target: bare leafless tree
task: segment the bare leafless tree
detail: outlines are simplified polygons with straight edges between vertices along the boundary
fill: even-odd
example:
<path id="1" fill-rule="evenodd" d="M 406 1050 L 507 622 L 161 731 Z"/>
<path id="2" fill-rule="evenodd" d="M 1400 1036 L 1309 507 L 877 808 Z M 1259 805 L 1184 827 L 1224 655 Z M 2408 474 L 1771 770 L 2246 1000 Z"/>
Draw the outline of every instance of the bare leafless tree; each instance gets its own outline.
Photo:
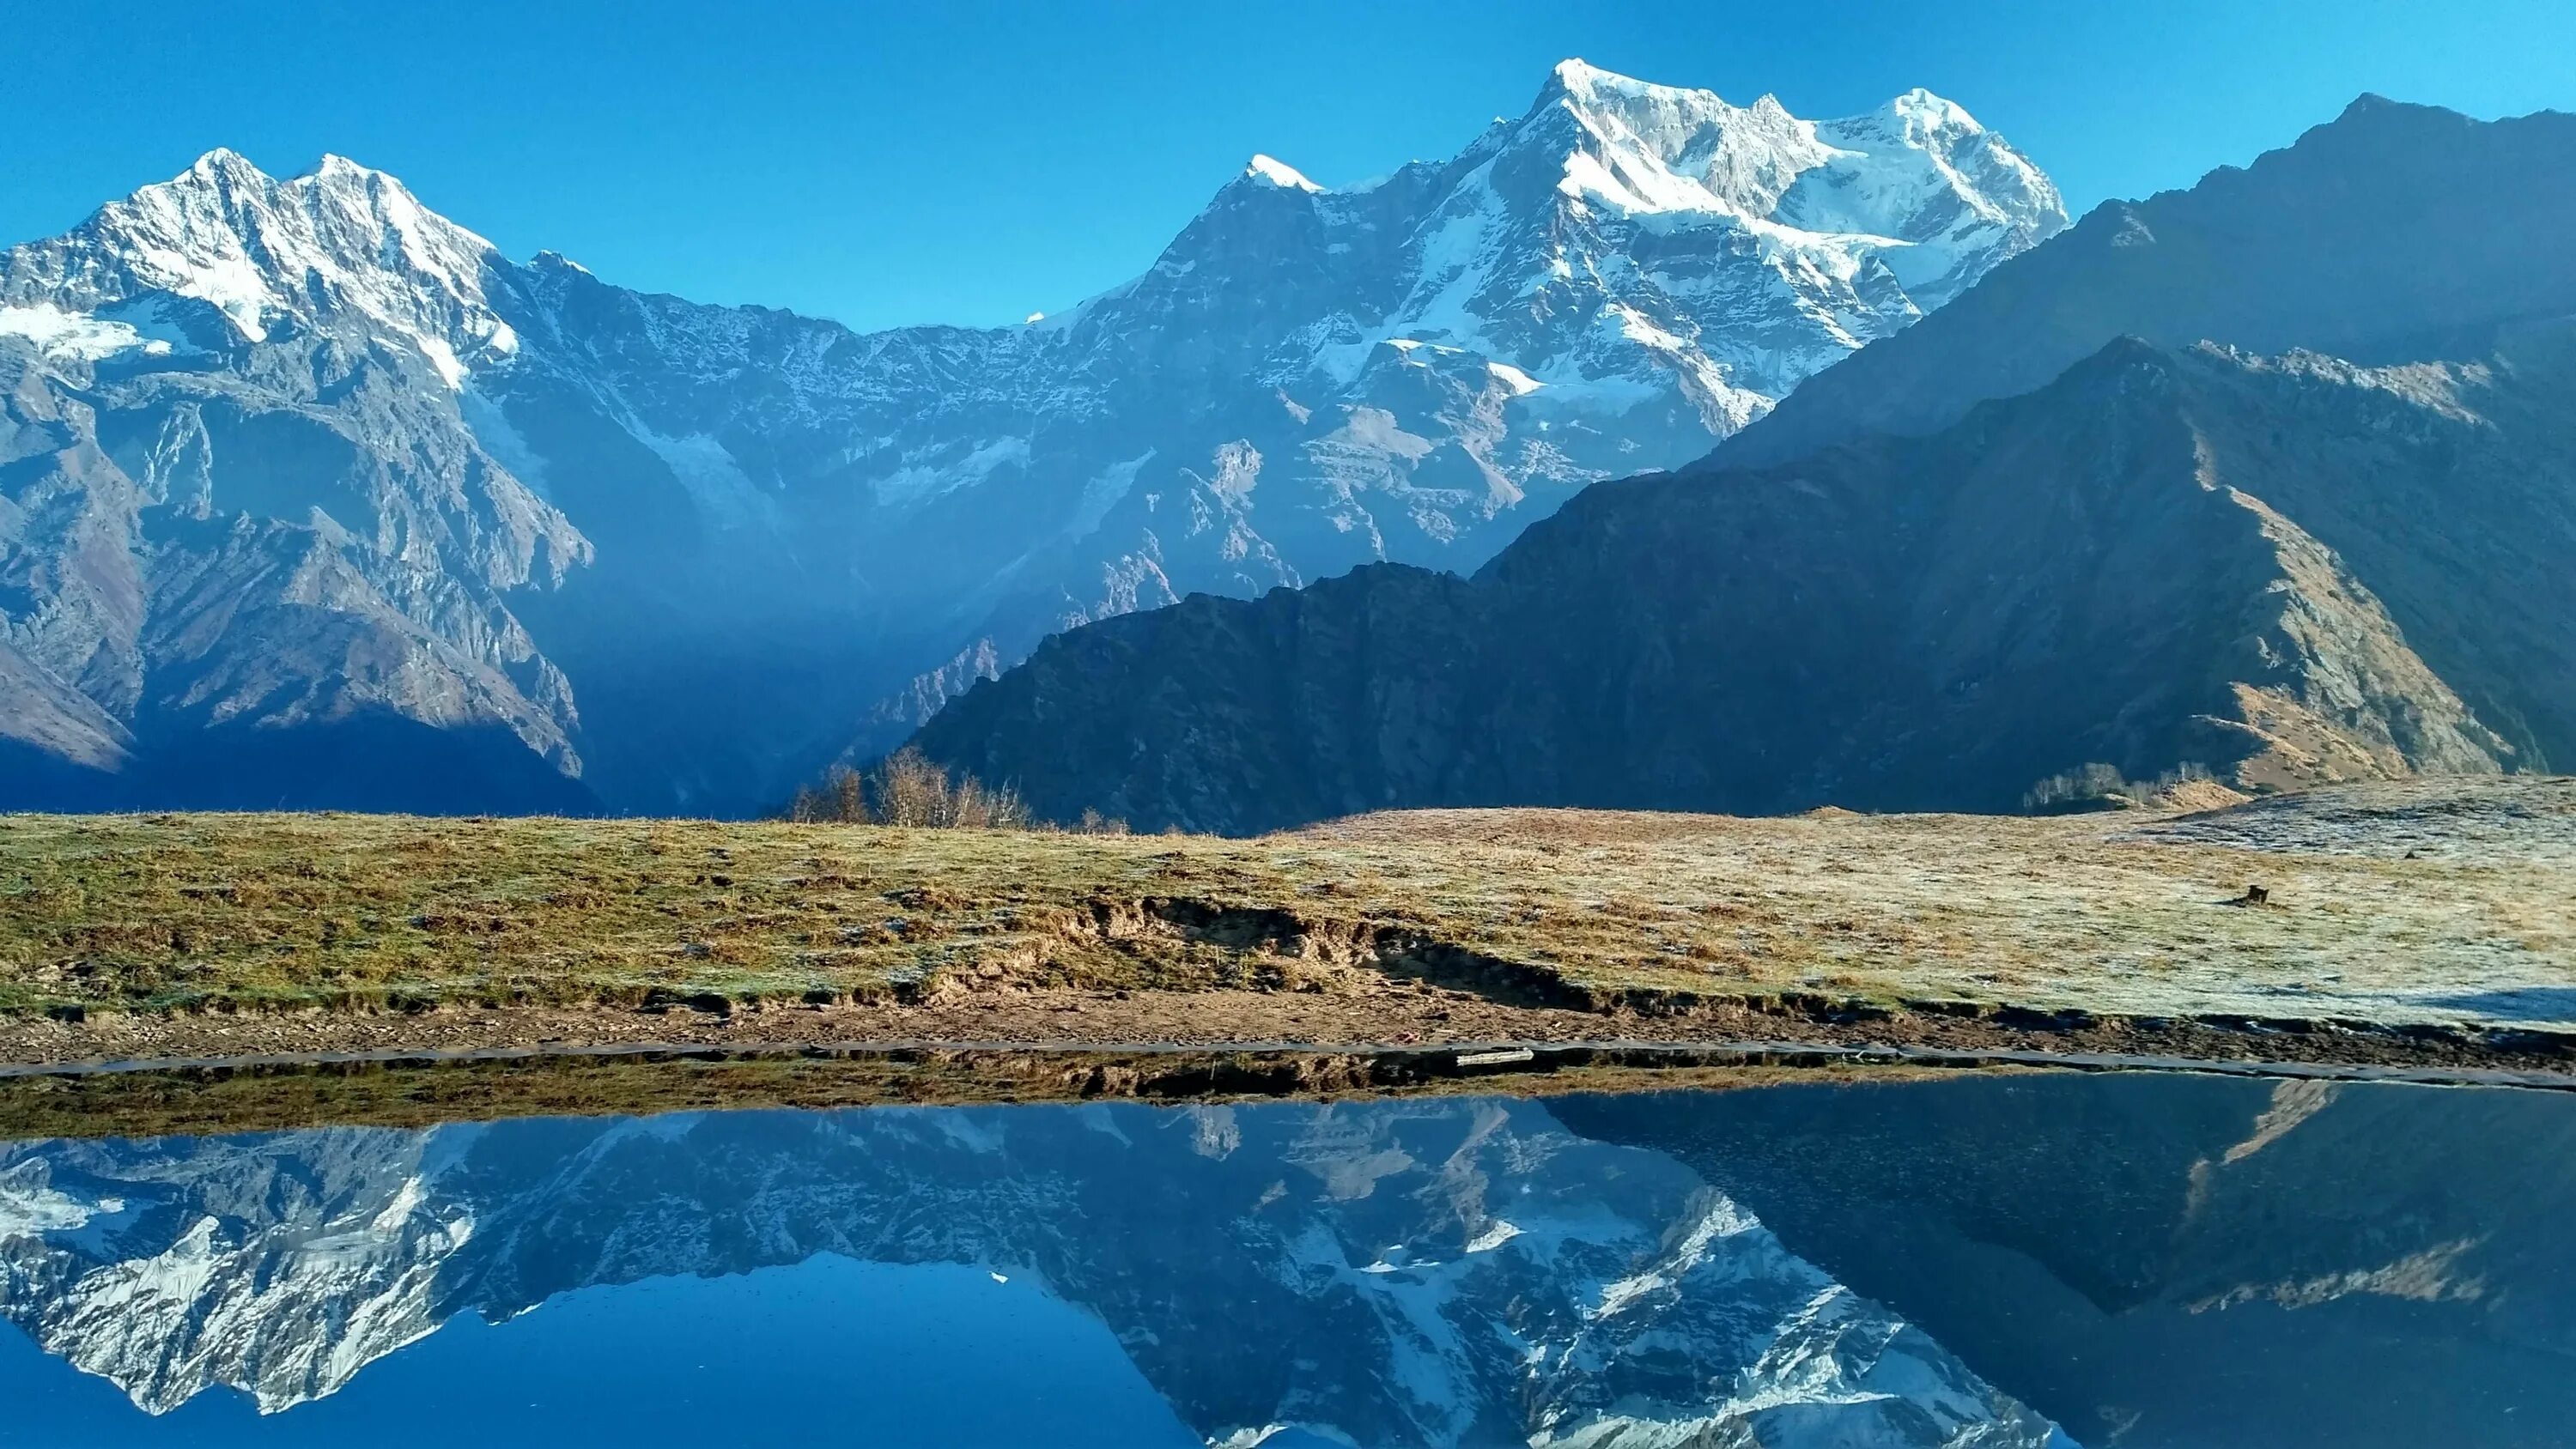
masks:
<path id="1" fill-rule="evenodd" d="M 846 824 L 866 824 L 870 819 L 862 778 L 856 770 L 846 765 L 836 765 L 827 778 L 827 787 L 831 798 L 835 821 Z"/>
<path id="2" fill-rule="evenodd" d="M 917 749 L 908 746 L 884 758 L 864 774 L 843 764 L 831 768 L 820 785 L 799 786 L 787 810 L 787 819 L 801 823 L 873 824 L 919 828 L 960 828 L 1006 830 L 1054 829 L 1036 822 L 1025 799 L 1013 785 L 989 785 L 971 775 L 953 776 Z M 1081 828 L 1092 833 L 1126 833 L 1124 822 L 1107 820 L 1089 811 Z"/>
<path id="3" fill-rule="evenodd" d="M 889 825 L 919 828 L 947 827 L 955 823 L 954 799 L 947 772 L 913 747 L 907 745 L 879 763 L 871 781 L 878 821 Z"/>

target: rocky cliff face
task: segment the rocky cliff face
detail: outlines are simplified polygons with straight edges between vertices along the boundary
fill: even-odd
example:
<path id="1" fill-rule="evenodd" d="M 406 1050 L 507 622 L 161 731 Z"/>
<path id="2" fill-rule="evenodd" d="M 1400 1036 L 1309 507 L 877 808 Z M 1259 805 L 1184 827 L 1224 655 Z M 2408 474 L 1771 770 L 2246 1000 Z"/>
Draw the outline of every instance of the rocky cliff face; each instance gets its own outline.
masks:
<path id="1" fill-rule="evenodd" d="M 162 1414 L 216 1385 L 234 1386 L 274 1413 L 338 1391 L 375 1361 L 469 1310 L 497 1324 L 568 1290 L 676 1275 L 729 1275 L 832 1253 L 880 1263 L 957 1263 L 1029 1277 L 1106 1324 L 1181 1421 L 1212 1445 L 1287 1442 L 1444 1445 L 2059 1445 L 2063 1436 L 1914 1330 L 1783 1251 L 1770 1231 L 1659 1152 L 1602 1145 L 1563 1131 L 1540 1105 L 1489 1100 L 1160 1110 L 1135 1106 L 712 1114 L 621 1122 L 531 1121 L 410 1133 L 346 1130 L 193 1141 L 25 1144 L 0 1150 L 0 1311 L 50 1352 L 117 1383 L 142 1410 Z"/>
<path id="2" fill-rule="evenodd" d="M 536 804 L 581 801 L 570 686 L 508 607 L 512 593 L 557 585 L 591 558 L 581 532 L 492 456 L 461 421 L 448 380 L 463 374 L 456 347 L 507 351 L 510 330 L 479 302 L 480 241 L 427 213 L 387 179 L 337 161 L 283 185 L 220 151 L 177 180 L 106 208 L 74 235 L 0 258 L 0 648 L 8 651 L 13 741 L 101 775 L 88 789 L 261 805 L 297 787 L 286 737 L 335 730 L 309 766 L 362 737 L 397 745 L 411 758 L 384 762 L 389 795 L 420 801 L 404 777 L 458 766 L 496 774 Z M 227 778 L 226 764 L 266 756 L 265 779 Z"/>
<path id="3" fill-rule="evenodd" d="M 2550 116 L 2486 127 L 2442 113 L 2366 104 L 2282 156 L 2147 205 L 2168 245 L 2135 277 L 2099 259 L 2104 214 L 2002 267 L 1941 314 L 1823 374 L 1704 468 L 1595 487 L 1466 580 L 1387 566 L 1254 603 L 1212 599 L 1067 634 L 935 719 L 918 738 L 938 758 L 1021 784 L 1041 812 L 1098 808 L 1141 824 L 1251 831 L 1389 805 L 1556 804 L 1769 812 L 1829 802 L 1875 808 L 2010 808 L 2042 777 L 2098 760 L 2138 777 L 2197 762 L 2254 788 L 2428 770 L 2538 769 L 2576 757 L 2576 418 L 2570 325 L 2545 318 L 2565 265 L 2482 242 L 2493 218 L 2408 211 L 2404 228 L 2373 232 L 2395 188 L 2497 170 L 2496 157 L 2576 163 L 2576 121 Z M 2374 353 L 2441 360 L 2367 367 L 2309 351 L 2281 356 L 2096 337 L 2089 356 L 2025 395 L 1974 405 L 1979 388 L 2015 384 L 2079 334 L 2171 300 L 2177 326 L 2272 338 L 2375 336 Z M 2356 309 L 2274 277 L 2294 235 L 2336 238 L 2321 272 L 2370 280 Z M 1729 460 L 1786 450 L 1791 410 L 1842 429 L 1941 420 L 1926 436 L 1865 435 L 1761 467 Z M 2492 290 L 2408 262 L 2444 226 L 2459 234 L 2463 272 L 2509 274 Z M 2535 181 L 2513 190 L 2515 216 L 2541 219 L 2576 202 L 2565 184 Z M 1902 417 L 1835 399 L 1931 398 Z M 1893 366 L 1915 381 L 1868 391 Z"/>
<path id="4" fill-rule="evenodd" d="M 1519 120 L 1498 122 L 1457 156 L 1339 191 L 1257 157 L 1142 275 L 1061 315 L 1011 329 L 914 328 L 870 335 L 768 309 L 711 307 L 619 289 L 548 253 L 522 265 L 424 207 L 393 178 L 338 158 L 281 181 L 222 151 L 54 239 L 0 252 L 0 731 L 13 760 L 7 803 L 296 803 L 748 809 L 848 742 L 891 743 L 956 689 L 1019 657 L 1047 631 L 1205 591 L 1246 594 L 1392 558 L 1470 569 L 1591 480 L 1686 463 L 1821 367 L 1898 330 L 2065 222 L 2047 179 L 1955 105 L 1918 91 L 1862 118 L 1818 123 L 1566 63 Z"/>

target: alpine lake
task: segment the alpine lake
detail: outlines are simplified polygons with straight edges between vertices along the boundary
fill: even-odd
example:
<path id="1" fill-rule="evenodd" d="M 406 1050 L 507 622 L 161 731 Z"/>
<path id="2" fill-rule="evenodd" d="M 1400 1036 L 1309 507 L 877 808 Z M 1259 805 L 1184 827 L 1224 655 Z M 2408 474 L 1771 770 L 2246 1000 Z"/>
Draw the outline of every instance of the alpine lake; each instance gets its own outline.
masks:
<path id="1" fill-rule="evenodd" d="M 0 1443 L 40 1446 L 543 1445 L 1555 1446 L 2533 1446 L 2576 1443 L 2576 1094 L 2521 1087 L 2162 1071 L 1596 1071 L 1400 1084 L 1309 1071 L 1284 1090 L 1216 1072 L 1159 1100 L 1098 1090 L 1105 1068 L 1076 1063 L 1046 1091 L 987 1063 L 980 1089 L 924 1094 L 918 1054 L 722 1086 L 710 1061 L 11 1081 L 1 1095 Z"/>

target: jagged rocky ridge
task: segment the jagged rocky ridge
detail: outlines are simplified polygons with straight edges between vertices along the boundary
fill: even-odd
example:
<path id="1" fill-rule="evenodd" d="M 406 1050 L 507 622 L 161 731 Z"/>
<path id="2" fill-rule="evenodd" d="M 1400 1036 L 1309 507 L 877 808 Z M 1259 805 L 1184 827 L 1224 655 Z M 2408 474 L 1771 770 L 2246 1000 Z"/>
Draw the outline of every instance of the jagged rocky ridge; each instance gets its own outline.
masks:
<path id="1" fill-rule="evenodd" d="M 1386 806 L 1534 803 L 1771 812 L 1828 803 L 1875 808 L 2011 809 L 2041 777 L 2099 760 L 2138 778 L 2197 762 L 2252 788 L 2436 770 L 2539 769 L 2576 759 L 2576 339 L 2576 262 L 2527 240 L 2576 201 L 2576 119 L 2552 114 L 2486 126 L 2443 112 L 2372 102 L 2257 164 L 2135 208 L 2115 206 L 2004 266 L 1932 320 L 1825 372 L 1700 469 L 1595 487 L 1468 578 L 1388 565 L 1252 602 L 1206 599 L 1069 633 L 937 717 L 918 738 L 934 757 L 1020 784 L 1041 812 L 1093 806 L 1141 824 L 1249 831 Z M 2402 364 L 2366 367 L 2308 350 L 2270 357 L 2190 341 L 2191 333 L 2296 346 L 2311 338 Z M 1981 389 L 2016 385 L 2081 341 L 2088 355 L 2032 392 L 1978 404 Z M 2492 182 L 2520 177 L 2484 210 L 2445 208 L 2461 172 Z M 2160 346 L 2116 331 L 2162 308 L 2184 341 Z"/>
<path id="2" fill-rule="evenodd" d="M 1913 1329 L 1782 1250 L 1771 1232 L 1665 1155 L 1569 1134 L 1537 1103 L 1472 1101 L 1158 1109 L 1127 1106 L 719 1114 L 622 1121 L 529 1121 L 406 1132 L 341 1129 L 234 1138 L 36 1143 L 0 1148 L 0 1311 L 48 1351 L 114 1381 L 144 1410 L 163 1413 L 218 1384 L 241 1389 L 271 1413 L 335 1392 L 371 1363 L 467 1311 L 499 1323 L 566 1291 L 670 1275 L 726 1275 L 832 1252 L 878 1263 L 966 1263 L 1026 1277 L 1104 1321 L 1182 1422 L 1211 1444 L 1627 1445 L 2055 1446 L 2063 1436 Z"/>
<path id="3" fill-rule="evenodd" d="M 522 265 L 424 207 L 393 178 L 338 158 L 282 181 L 221 150 L 55 239 L 0 252 L 0 802 L 750 809 L 851 741 L 891 743 L 958 687 L 1017 658 L 1048 630 L 1205 591 L 1246 594 L 1392 558 L 1470 569 L 1591 480 L 1688 462 L 1818 369 L 1914 320 L 2065 222 L 2046 177 L 1953 104 L 1915 91 L 1866 116 L 1819 123 L 1566 63 L 1520 119 L 1498 122 L 1457 156 L 1335 191 L 1259 157 L 1137 278 L 1060 315 L 1012 329 L 909 328 L 867 335 L 776 310 L 708 306 L 620 289 L 549 253 Z"/>

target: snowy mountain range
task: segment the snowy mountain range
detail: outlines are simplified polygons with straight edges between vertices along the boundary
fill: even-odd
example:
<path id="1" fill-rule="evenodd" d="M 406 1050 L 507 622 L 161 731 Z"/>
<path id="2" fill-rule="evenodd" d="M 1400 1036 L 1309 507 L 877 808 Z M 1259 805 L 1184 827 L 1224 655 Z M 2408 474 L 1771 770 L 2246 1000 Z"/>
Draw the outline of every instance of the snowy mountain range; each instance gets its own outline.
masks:
<path id="1" fill-rule="evenodd" d="M 165 1414 L 222 1385 L 279 1414 L 338 1392 L 375 1362 L 470 1312 L 496 1325 L 578 1290 L 676 1277 L 718 1278 L 834 1253 L 870 1263 L 967 1265 L 1043 1289 L 1106 1327 L 1180 1422 L 1208 1445 L 1645 1446 L 1755 1443 L 1789 1449 L 2067 1445 L 2055 1426 L 1980 1378 L 1922 1332 L 1790 1253 L 1770 1230 L 1669 1155 L 1570 1134 L 1541 1105 L 1502 1099 L 1159 1109 L 1134 1105 L 702 1114 L 610 1121 L 535 1120 L 408 1131 L 333 1129 L 246 1137 L 0 1146 L 0 1311 L 47 1352 L 112 1381 L 148 1414 Z M 911 1363 L 853 1363 L 850 1378 L 939 1371 L 932 1343 Z M 481 1412 L 470 1385 L 445 1386 L 459 1412 Z"/>
<path id="2" fill-rule="evenodd" d="M 1097 810 L 1137 827 L 1256 833 L 1373 809 L 1511 805 L 1788 814 L 1826 804 L 1883 811 L 2008 811 L 2094 765 L 2133 782 L 2207 773 L 2249 793 L 2423 773 L 2550 772 L 2576 760 L 2576 261 L 2576 116 L 2547 112 L 2494 122 L 2367 96 L 2290 145 L 2141 202 L 2106 202 L 1921 321 L 1826 368 L 1695 466 L 1592 487 L 1465 578 L 1389 562 L 1254 600 L 1207 598 L 1068 630 L 941 712 L 916 737 L 934 761 L 1016 785 L 1041 816 Z"/>
<path id="3" fill-rule="evenodd" d="M 1003 329 L 919 327 L 869 334 L 771 309 L 708 306 L 616 288 L 552 253 L 515 263 L 381 173 L 337 157 L 282 181 L 221 150 L 57 237 L 0 253 L 0 760 L 8 804 L 331 804 L 433 808 L 755 809 L 832 754 L 891 743 L 957 689 L 1018 659 L 1049 631 L 1207 591 L 1244 596 L 1388 559 L 1468 571 L 1590 481 L 1682 465 L 1763 413 L 1802 378 L 1909 323 L 2066 224 L 2049 180 L 1959 107 L 1921 90 L 1837 122 L 1631 80 L 1567 61 L 1520 119 L 1498 121 L 1454 157 L 1339 190 L 1257 156 L 1141 275 L 1062 314 Z"/>

